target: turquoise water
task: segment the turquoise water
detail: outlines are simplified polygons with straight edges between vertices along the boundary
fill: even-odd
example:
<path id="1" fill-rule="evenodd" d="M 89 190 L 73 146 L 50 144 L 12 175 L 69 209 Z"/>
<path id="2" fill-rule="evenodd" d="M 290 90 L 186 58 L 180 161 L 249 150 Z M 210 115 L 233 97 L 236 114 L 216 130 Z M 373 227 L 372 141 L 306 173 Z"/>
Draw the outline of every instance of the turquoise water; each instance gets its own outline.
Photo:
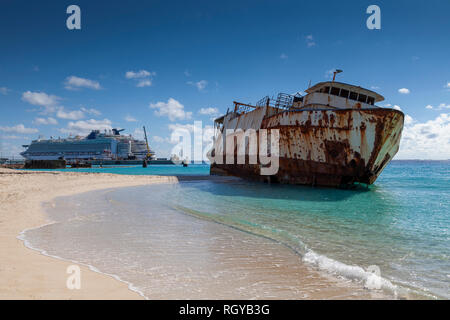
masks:
<path id="1" fill-rule="evenodd" d="M 210 182 L 188 183 L 177 186 L 177 194 L 173 193 L 172 205 L 191 214 L 204 217 L 277 240 L 293 248 L 303 256 L 304 260 L 328 271 L 351 277 L 367 279 L 367 275 L 361 275 L 361 271 L 348 266 L 359 266 L 367 269 L 370 265 L 379 268 L 382 278 L 389 280 L 393 285 L 411 289 L 406 294 L 416 293 L 450 299 L 450 162 L 402 162 L 391 162 L 376 183 L 368 189 L 350 190 L 322 189 L 297 186 L 256 184 L 240 181 L 222 183 Z M 399 294 L 406 290 L 397 290 Z"/>
<path id="2" fill-rule="evenodd" d="M 146 168 L 143 168 L 142 165 L 134 165 L 130 166 L 120 165 L 103 166 L 102 168 L 98 166 L 94 166 L 91 168 L 81 168 L 73 169 L 71 168 L 54 170 L 46 169 L 31 169 L 34 171 L 53 171 L 76 172 L 110 173 L 116 174 L 133 175 L 209 175 L 209 165 L 199 164 L 194 164 L 187 167 L 183 167 L 182 165 L 150 165 Z"/>
<path id="3" fill-rule="evenodd" d="M 343 277 L 370 289 L 381 289 L 394 297 L 425 298 L 450 298 L 450 162 L 395 161 L 389 164 L 375 184 L 368 188 L 362 187 L 355 190 L 345 190 L 247 182 L 239 179 L 190 181 L 169 185 L 153 185 L 113 190 L 107 196 L 111 207 L 101 209 L 108 215 L 103 214 L 101 225 L 108 225 L 118 233 L 125 221 L 114 224 L 111 216 L 126 216 L 126 222 L 139 230 L 139 243 L 150 237 L 158 230 L 149 212 L 169 210 L 227 226 L 280 243 L 296 253 L 306 264 L 339 278 Z M 75 169 L 83 171 L 107 170 L 112 173 L 159 174 L 175 174 L 183 173 L 207 174 L 208 166 L 188 167 L 161 166 L 153 171 L 141 168 Z M 39 242 L 46 237 L 35 234 L 34 240 L 37 246 L 49 249 L 55 241 Z M 78 201 L 87 208 L 92 207 L 95 200 L 93 196 L 90 201 Z M 66 225 L 63 233 L 53 230 L 51 234 L 70 234 Z M 99 253 L 110 250 L 103 247 L 92 256 L 100 257 Z M 69 250 L 61 247 L 56 253 L 67 254 Z M 126 246 L 127 237 L 122 244 L 131 252 L 133 245 Z M 134 264 L 142 258 L 142 253 L 133 258 Z M 134 218 L 133 212 L 140 212 L 139 218 Z M 182 243 L 189 241 L 189 235 L 183 238 Z M 86 242 L 85 247 L 92 249 L 91 243 Z M 280 250 L 267 247 L 266 251 Z M 79 237 L 77 241 L 82 242 L 85 237 Z M 149 228 L 144 222 L 148 218 Z M 193 238 L 196 230 L 190 232 Z"/>

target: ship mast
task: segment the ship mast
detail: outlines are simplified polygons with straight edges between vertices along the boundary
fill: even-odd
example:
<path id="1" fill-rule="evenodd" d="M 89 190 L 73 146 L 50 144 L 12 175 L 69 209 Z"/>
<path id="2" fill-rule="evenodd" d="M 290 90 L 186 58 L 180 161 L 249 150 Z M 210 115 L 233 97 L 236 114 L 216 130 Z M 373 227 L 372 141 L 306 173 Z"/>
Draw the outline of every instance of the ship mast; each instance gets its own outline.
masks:
<path id="1" fill-rule="evenodd" d="M 146 143 L 147 151 L 146 159 L 150 159 L 151 157 L 151 155 L 148 141 L 147 137 L 146 130 L 145 126 L 143 126 L 144 134 Z"/>
<path id="2" fill-rule="evenodd" d="M 335 81 L 336 75 L 343 72 L 343 70 L 337 69 L 333 72 L 333 83 Z"/>

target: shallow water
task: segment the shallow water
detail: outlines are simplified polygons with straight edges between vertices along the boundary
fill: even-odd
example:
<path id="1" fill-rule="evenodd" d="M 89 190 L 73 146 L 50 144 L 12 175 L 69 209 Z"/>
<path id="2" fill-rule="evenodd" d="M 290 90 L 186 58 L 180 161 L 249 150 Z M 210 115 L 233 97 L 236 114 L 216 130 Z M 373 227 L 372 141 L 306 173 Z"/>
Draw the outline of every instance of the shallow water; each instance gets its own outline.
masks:
<path id="1" fill-rule="evenodd" d="M 44 249 L 50 254 L 93 265 L 104 272 L 115 274 L 132 283 L 149 298 L 370 298 L 393 297 L 428 298 L 450 298 L 450 262 L 449 258 L 450 238 L 450 162 L 391 162 L 374 186 L 352 190 L 339 190 L 247 182 L 237 179 L 226 179 L 219 181 L 194 181 L 171 185 L 157 185 L 96 192 L 58 200 L 49 209 L 52 217 L 57 223 L 26 232 L 26 238 L 33 247 Z M 380 277 L 373 277 L 369 270 L 380 270 Z M 381 290 L 363 290 L 364 286 L 372 288 Z"/>
<path id="2" fill-rule="evenodd" d="M 143 168 L 142 165 L 105 165 L 102 167 L 98 166 L 94 166 L 91 168 L 77 168 L 55 169 L 29 169 L 35 171 L 53 171 L 76 172 L 104 173 L 108 173 L 130 175 L 174 175 L 181 176 L 204 175 L 209 175 L 209 165 L 203 164 L 192 164 L 187 167 L 183 167 L 182 165 L 150 165 L 146 168 Z"/>
<path id="3" fill-rule="evenodd" d="M 179 188 L 174 185 L 155 185 L 142 188 L 130 188 L 114 190 L 106 190 L 59 199 L 45 205 L 54 223 L 26 232 L 26 245 L 39 250 L 44 250 L 45 254 L 92 266 L 104 273 L 117 276 L 149 299 L 300 299 L 314 298 L 340 299 L 381 298 L 385 296 L 380 292 L 370 292 L 346 279 L 339 279 L 319 273 L 303 263 L 300 257 L 285 246 L 272 240 L 247 233 L 223 225 L 186 215 L 166 205 L 172 193 Z M 145 202 L 134 200 L 142 197 L 146 198 Z"/>

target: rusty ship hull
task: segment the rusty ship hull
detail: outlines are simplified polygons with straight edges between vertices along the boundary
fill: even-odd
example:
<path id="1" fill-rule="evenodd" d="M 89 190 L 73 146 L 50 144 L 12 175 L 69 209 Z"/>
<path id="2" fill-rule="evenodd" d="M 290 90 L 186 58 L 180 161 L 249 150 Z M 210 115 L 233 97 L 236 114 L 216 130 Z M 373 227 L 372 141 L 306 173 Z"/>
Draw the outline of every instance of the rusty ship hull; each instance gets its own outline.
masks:
<path id="1" fill-rule="evenodd" d="M 235 103 L 235 110 L 222 117 L 219 121 L 220 125 L 212 151 L 216 157 L 211 162 L 210 174 L 215 175 L 230 175 L 255 180 L 284 183 L 334 187 L 340 187 L 360 183 L 369 185 L 373 184 L 383 170 L 398 151 L 404 122 L 404 114 L 397 110 L 373 106 L 375 99 L 382 100 L 381 96 L 366 89 L 341 83 L 341 87 L 357 91 L 361 95 L 374 96 L 373 101 L 366 99 L 364 104 L 361 98 L 353 103 L 350 99 L 329 95 L 331 88 L 326 93 L 328 97 L 311 89 L 309 100 L 301 98 L 297 106 L 290 101 L 284 107 L 270 106 L 268 101 L 264 106 L 253 106 Z M 271 130 L 277 129 L 279 133 L 279 160 L 277 173 L 269 176 L 261 175 L 261 164 L 247 161 L 242 165 L 237 162 L 237 150 L 242 150 L 240 144 L 245 143 L 244 150 L 248 150 L 248 140 L 238 138 L 239 132 L 248 129 L 259 131 L 263 129 Z M 227 149 L 226 144 L 232 138 L 236 143 L 232 152 Z M 313 102 L 314 94 L 325 101 L 326 105 Z M 225 161 L 227 154 L 233 152 L 232 163 Z M 327 82 L 314 86 L 323 91 Z M 224 157 L 217 162 L 217 153 Z M 333 82 L 327 86 L 338 86 Z M 342 99 L 341 108 L 338 106 Z"/>
<path id="2" fill-rule="evenodd" d="M 262 119 L 260 129 L 279 129 L 280 140 L 279 145 L 279 168 L 277 173 L 269 178 L 272 182 L 336 187 L 356 183 L 373 184 L 381 172 L 398 151 L 404 119 L 404 114 L 396 109 L 376 109 L 356 110 L 352 109 L 284 112 Z M 260 164 L 225 164 L 211 163 L 211 174 L 238 176 L 255 180 L 268 181 L 268 177 L 260 175 Z M 251 123 L 255 115 L 249 112 L 236 121 L 235 129 L 249 127 L 240 125 L 240 123 Z"/>

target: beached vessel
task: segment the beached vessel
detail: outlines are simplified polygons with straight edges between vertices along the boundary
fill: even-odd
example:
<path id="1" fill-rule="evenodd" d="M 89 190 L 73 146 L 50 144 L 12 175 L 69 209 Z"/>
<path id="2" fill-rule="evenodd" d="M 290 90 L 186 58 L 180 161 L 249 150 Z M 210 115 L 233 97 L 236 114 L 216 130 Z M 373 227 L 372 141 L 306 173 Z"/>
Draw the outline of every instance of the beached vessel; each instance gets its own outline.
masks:
<path id="1" fill-rule="evenodd" d="M 215 175 L 231 175 L 258 180 L 285 183 L 328 186 L 335 187 L 357 183 L 372 184 L 398 151 L 405 115 L 399 110 L 378 107 L 374 104 L 384 100 L 383 96 L 373 91 L 349 84 L 332 81 L 318 83 L 307 89 L 305 95 L 297 94 L 293 95 L 280 93 L 276 99 L 265 97 L 254 105 L 234 102 L 234 108 L 225 115 L 215 120 L 215 142 L 209 154 L 211 165 L 210 174 Z M 260 160 L 261 135 L 257 134 L 257 163 L 249 164 L 250 139 L 245 139 L 245 132 L 252 129 L 259 133 L 266 128 L 269 136 L 274 129 L 279 129 L 279 156 L 278 171 L 268 176 L 261 174 L 261 168 L 265 165 Z M 245 150 L 245 163 L 238 163 L 238 150 Z M 234 142 L 232 147 L 227 147 L 230 141 Z M 228 156 L 232 161 L 226 160 Z"/>

